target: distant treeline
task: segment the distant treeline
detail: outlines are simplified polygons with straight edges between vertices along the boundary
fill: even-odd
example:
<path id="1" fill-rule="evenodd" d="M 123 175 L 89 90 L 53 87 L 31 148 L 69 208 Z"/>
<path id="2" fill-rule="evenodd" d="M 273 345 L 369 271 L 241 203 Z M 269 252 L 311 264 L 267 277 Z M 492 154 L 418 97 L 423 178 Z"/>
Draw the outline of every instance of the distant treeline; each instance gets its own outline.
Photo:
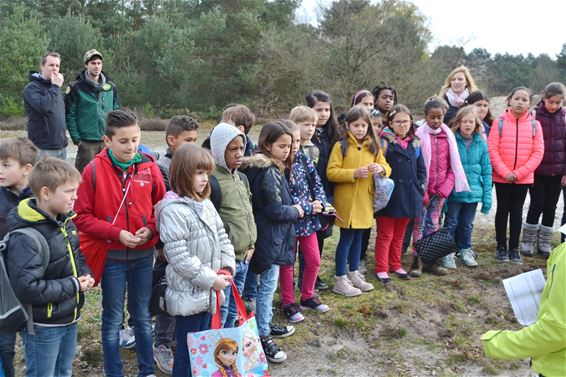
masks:
<path id="1" fill-rule="evenodd" d="M 301 103 L 308 90 L 322 89 L 330 93 L 339 110 L 348 106 L 352 93 L 361 88 L 371 89 L 382 81 L 396 86 L 400 101 L 419 112 L 426 97 L 437 92 L 451 69 L 463 63 L 470 68 L 478 86 L 491 96 L 504 95 L 516 86 L 525 85 L 538 92 L 548 83 L 566 78 L 566 42 L 558 56 L 491 54 L 484 49 L 475 49 L 467 54 L 461 46 L 440 46 L 431 54 L 426 50 L 431 36 L 426 19 L 415 5 L 399 0 L 388 0 L 373 4 L 366 0 L 340 0 L 322 10 L 319 26 L 295 21 L 305 18 L 296 12 L 300 4 L 299 0 L 29 0 L 0 1 L 0 117 L 21 116 L 23 112 L 21 92 L 28 79 L 28 70 L 38 70 L 40 56 L 48 49 L 62 54 L 62 71 L 67 86 L 83 67 L 82 57 L 85 51 L 94 47 L 104 54 L 104 69 L 117 84 L 122 104 L 139 110 L 147 117 L 166 117 L 178 112 L 197 113 L 204 117 L 217 115 L 228 102 L 247 103 L 257 114 L 266 116 L 285 115 L 291 107 Z"/>

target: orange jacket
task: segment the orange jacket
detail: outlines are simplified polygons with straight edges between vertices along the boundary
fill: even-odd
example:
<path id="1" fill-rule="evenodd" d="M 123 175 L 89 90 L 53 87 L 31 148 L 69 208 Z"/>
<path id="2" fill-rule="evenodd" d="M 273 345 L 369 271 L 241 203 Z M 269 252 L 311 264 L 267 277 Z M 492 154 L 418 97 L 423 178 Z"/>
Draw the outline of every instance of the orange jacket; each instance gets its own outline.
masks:
<path id="1" fill-rule="evenodd" d="M 500 117 L 493 121 L 488 140 L 488 148 L 493 171 L 493 182 L 508 183 L 506 177 L 512 173 L 517 177 L 515 184 L 532 184 L 534 181 L 534 172 L 542 160 L 544 153 L 544 147 L 543 132 L 539 122 L 535 120 L 535 131 L 533 136 L 532 115 L 528 112 L 518 119 L 508 110 L 501 116 L 503 119 L 503 124 L 500 129 Z"/>

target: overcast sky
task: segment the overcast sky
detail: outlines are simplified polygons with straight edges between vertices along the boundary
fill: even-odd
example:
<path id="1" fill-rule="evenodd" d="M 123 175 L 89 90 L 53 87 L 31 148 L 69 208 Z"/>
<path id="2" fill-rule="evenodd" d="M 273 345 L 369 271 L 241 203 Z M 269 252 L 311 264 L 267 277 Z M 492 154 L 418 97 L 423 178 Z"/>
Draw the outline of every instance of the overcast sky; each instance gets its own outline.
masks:
<path id="1" fill-rule="evenodd" d="M 463 45 L 468 52 L 475 48 L 484 48 L 492 54 L 498 53 L 525 54 L 532 53 L 536 55 L 546 53 L 553 59 L 560 53 L 562 46 L 566 41 L 566 0 L 542 0 L 534 1 L 514 0 L 406 0 L 415 4 L 428 19 L 428 26 L 432 33 L 433 38 L 429 47 L 432 52 L 437 45 Z M 320 4 L 329 5 L 334 0 L 303 0 L 302 14 L 308 14 L 312 23 L 316 22 L 316 9 Z M 299 21 L 306 21 L 300 15 Z"/>

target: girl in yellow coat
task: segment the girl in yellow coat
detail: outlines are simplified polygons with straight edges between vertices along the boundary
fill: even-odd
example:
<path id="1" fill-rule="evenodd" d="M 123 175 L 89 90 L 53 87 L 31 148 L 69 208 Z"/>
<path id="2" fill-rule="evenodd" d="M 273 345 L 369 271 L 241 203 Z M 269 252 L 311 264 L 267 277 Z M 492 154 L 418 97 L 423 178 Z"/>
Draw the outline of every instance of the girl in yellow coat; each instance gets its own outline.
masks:
<path id="1" fill-rule="evenodd" d="M 369 291 L 374 288 L 371 284 L 366 282 L 358 270 L 360 258 L 363 230 L 371 227 L 373 222 L 373 174 L 388 176 L 392 172 L 380 149 L 378 140 L 371 126 L 371 120 L 369 112 L 364 107 L 356 106 L 349 110 L 345 119 L 347 134 L 343 140 L 336 143 L 331 153 L 327 169 L 327 177 L 329 181 L 336 183 L 334 190 L 334 206 L 341 218 L 336 223 L 340 228 L 340 238 L 336 252 L 336 273 L 333 291 L 348 297 L 360 295 L 362 291 Z M 345 273 L 347 264 L 349 264 L 349 272 Z"/>

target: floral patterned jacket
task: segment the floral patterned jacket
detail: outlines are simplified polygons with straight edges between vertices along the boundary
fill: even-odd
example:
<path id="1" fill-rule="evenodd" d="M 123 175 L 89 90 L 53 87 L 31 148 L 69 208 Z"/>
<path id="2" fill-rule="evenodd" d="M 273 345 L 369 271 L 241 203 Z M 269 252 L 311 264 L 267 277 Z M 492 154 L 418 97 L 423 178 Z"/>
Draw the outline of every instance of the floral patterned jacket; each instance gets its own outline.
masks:
<path id="1" fill-rule="evenodd" d="M 296 237 L 305 237 L 321 229 L 321 224 L 318 215 L 312 214 L 313 208 L 311 202 L 315 200 L 319 200 L 323 206 L 327 203 L 325 192 L 315 166 L 311 159 L 306 155 L 299 151 L 296 155 L 292 167 L 292 173 L 289 182 L 291 195 L 295 204 L 299 204 L 303 209 L 305 214 L 303 218 L 299 218 L 295 223 Z"/>

